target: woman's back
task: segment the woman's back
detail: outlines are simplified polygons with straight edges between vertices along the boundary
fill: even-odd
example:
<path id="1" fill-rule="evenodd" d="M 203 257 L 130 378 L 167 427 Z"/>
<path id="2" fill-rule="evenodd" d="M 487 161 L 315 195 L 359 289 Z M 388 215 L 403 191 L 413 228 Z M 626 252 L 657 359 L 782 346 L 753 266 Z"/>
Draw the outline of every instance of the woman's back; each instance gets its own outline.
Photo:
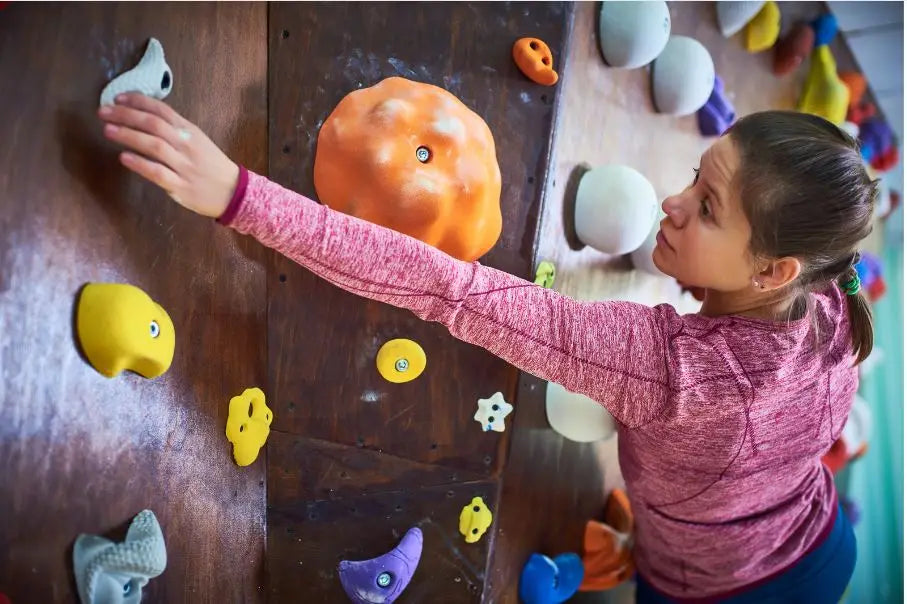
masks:
<path id="1" fill-rule="evenodd" d="M 815 332 L 810 317 L 787 324 L 740 317 L 668 316 L 670 393 L 665 406 L 638 426 L 620 426 L 620 462 L 637 521 L 636 556 L 640 573 L 654 586 L 669 593 L 689 597 L 728 592 L 782 570 L 799 560 L 831 526 L 837 506 L 832 476 L 819 460 L 841 433 L 858 385 L 844 296 L 835 286 L 815 296 Z"/>

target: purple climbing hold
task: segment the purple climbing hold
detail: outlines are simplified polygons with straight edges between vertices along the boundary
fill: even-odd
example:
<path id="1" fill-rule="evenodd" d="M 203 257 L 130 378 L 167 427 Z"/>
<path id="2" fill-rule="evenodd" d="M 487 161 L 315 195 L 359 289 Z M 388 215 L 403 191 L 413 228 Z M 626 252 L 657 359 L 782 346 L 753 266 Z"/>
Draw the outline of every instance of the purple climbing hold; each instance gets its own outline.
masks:
<path id="1" fill-rule="evenodd" d="M 861 148 L 861 154 L 865 161 L 870 161 L 890 148 L 892 144 L 893 134 L 891 129 L 886 122 L 877 117 L 870 117 L 861 124 L 859 130 L 859 137 Z"/>
<path id="2" fill-rule="evenodd" d="M 700 131 L 703 136 L 720 136 L 729 128 L 736 118 L 735 111 L 729 100 L 725 97 L 723 90 L 723 80 L 716 74 L 713 90 L 705 105 L 697 111 L 697 119 Z"/>
<path id="3" fill-rule="evenodd" d="M 376 558 L 363 561 L 341 561 L 339 565 L 339 573 L 341 584 L 353 604 L 389 604 L 395 601 L 408 585 L 418 565 L 422 553 L 423 537 L 421 530 L 415 526 L 407 532 L 397 547 Z"/>

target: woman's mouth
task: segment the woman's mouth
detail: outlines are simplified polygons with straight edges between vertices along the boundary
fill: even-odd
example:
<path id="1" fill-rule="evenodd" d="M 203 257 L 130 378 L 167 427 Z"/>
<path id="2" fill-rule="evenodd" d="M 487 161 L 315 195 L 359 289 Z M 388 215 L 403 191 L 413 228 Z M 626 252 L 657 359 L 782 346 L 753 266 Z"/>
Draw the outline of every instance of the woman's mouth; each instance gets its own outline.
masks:
<path id="1" fill-rule="evenodd" d="M 667 248 L 672 251 L 675 251 L 673 247 L 668 242 L 661 229 L 660 228 L 656 235 L 656 243 L 661 245 Z"/>

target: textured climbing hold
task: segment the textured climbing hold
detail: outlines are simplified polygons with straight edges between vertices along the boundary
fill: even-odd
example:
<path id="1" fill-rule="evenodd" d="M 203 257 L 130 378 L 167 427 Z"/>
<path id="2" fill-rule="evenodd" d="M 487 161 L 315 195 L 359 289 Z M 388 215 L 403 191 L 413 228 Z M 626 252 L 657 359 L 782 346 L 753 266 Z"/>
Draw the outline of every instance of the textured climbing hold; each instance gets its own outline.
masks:
<path id="1" fill-rule="evenodd" d="M 376 359 L 376 364 L 378 371 L 383 378 L 392 383 L 403 383 L 411 381 L 420 376 L 426 367 L 427 361 L 425 353 L 421 346 L 412 340 L 404 339 L 395 339 L 387 342 L 379 349 Z"/>
<path id="2" fill-rule="evenodd" d="M 150 579 L 158 576 L 166 569 L 167 555 L 162 530 L 153 512 L 145 509 L 134 518 L 122 543 L 116 543 L 99 536 L 82 534 L 77 537 L 73 549 L 73 565 L 79 597 L 83 604 L 114 604 L 123 603 L 136 604 L 141 601 L 142 589 Z"/>
<path id="3" fill-rule="evenodd" d="M 666 2 L 658 0 L 642 2 L 602 2 L 599 18 L 599 43 L 603 59 L 608 66 L 617 68 L 634 69 L 651 63 L 664 49 L 671 32 L 671 19 L 669 10 Z"/>
<path id="4" fill-rule="evenodd" d="M 657 216 L 659 204 L 654 187 L 641 173 L 627 166 L 612 164 L 596 167 L 584 173 L 577 188 L 574 212 L 574 227 L 577 236 L 582 243 L 607 254 L 620 255 L 628 253 L 642 245 L 650 232 Z"/>
<path id="5" fill-rule="evenodd" d="M 807 24 L 802 23 L 795 26 L 782 40 L 775 48 L 773 63 L 773 73 L 779 77 L 795 70 L 809 55 L 813 47 L 815 38 L 815 30 Z"/>
<path id="6" fill-rule="evenodd" d="M 577 442 L 593 442 L 605 440 L 616 434 L 616 430 L 614 418 L 603 405 L 581 394 L 570 392 L 557 383 L 548 382 L 546 392 L 546 415 L 551 428 L 568 439 Z"/>
<path id="7" fill-rule="evenodd" d="M 492 514 L 481 497 L 474 497 L 470 503 L 462 509 L 459 519 L 459 531 L 464 536 L 467 543 L 475 543 L 480 539 L 491 525 L 493 520 Z"/>
<path id="8" fill-rule="evenodd" d="M 566 553 L 557 556 L 553 559 L 541 554 L 535 553 L 530 556 L 521 574 L 519 589 L 519 596 L 522 604 L 560 604 L 575 595 L 583 579 L 584 573 L 583 563 L 578 555 L 574 553 Z"/>
<path id="9" fill-rule="evenodd" d="M 498 432 L 505 432 L 505 418 L 513 411 L 513 406 L 505 401 L 501 392 L 497 392 L 489 398 L 478 400 L 478 409 L 473 418 L 482 425 L 484 431 L 492 430 Z"/>
<path id="10" fill-rule="evenodd" d="M 846 120 L 849 103 L 849 88 L 838 78 L 835 60 L 828 45 L 817 46 L 812 52 L 810 67 L 798 105 L 798 111 L 809 113 L 822 117 L 839 126 Z"/>
<path id="11" fill-rule="evenodd" d="M 660 222 L 667 216 L 660 207 L 658 210 L 658 217 L 654 222 L 648 236 L 641 245 L 630 254 L 633 265 L 635 269 L 660 277 L 664 277 L 666 275 L 658 269 L 654 262 L 654 251 L 657 245 L 657 235 L 660 230 Z"/>
<path id="12" fill-rule="evenodd" d="M 865 76 L 859 72 L 851 71 L 845 71 L 838 74 L 839 79 L 843 82 L 848 89 L 849 93 L 849 98 L 848 111 L 853 110 L 858 108 L 867 88 L 867 82 Z"/>
<path id="13" fill-rule="evenodd" d="M 592 520 L 588 521 L 585 529 L 583 563 L 585 570 L 584 578 L 579 591 L 599 591 L 613 588 L 629 579 L 634 574 L 634 565 L 632 557 L 633 514 L 626 493 L 620 489 L 614 489 L 610 494 L 606 503 L 604 523 Z"/>
<path id="14" fill-rule="evenodd" d="M 553 86 L 558 80 L 558 75 L 553 68 L 554 63 L 551 51 L 545 42 L 537 38 L 528 37 L 517 40 L 514 44 L 512 50 L 512 57 L 521 72 L 527 77 L 540 85 Z"/>
<path id="15" fill-rule="evenodd" d="M 746 49 L 751 53 L 757 53 L 771 48 L 777 40 L 780 32 L 781 20 L 780 10 L 776 2 L 768 0 L 754 18 L 746 24 L 745 41 Z"/>
<path id="16" fill-rule="evenodd" d="M 720 136 L 729 128 L 736 118 L 735 109 L 725 95 L 722 79 L 716 74 L 714 87 L 709 99 L 697 112 L 697 119 L 700 131 L 705 136 Z"/>
<path id="17" fill-rule="evenodd" d="M 556 267 L 551 261 L 542 261 L 537 268 L 535 280 L 535 284 L 545 288 L 552 288 L 553 286 L 556 275 Z"/>
<path id="18" fill-rule="evenodd" d="M 455 96 L 442 88 L 397 77 L 390 77 L 373 86 L 354 91 L 343 98 L 319 130 L 314 169 L 314 185 L 319 200 L 331 208 L 406 234 L 433 246 L 458 259 L 472 262 L 493 248 L 501 233 L 502 217 L 500 204 L 501 178 L 492 133 L 485 121 Z"/>
<path id="19" fill-rule="evenodd" d="M 139 63 L 132 69 L 115 78 L 103 89 L 100 99 L 100 105 L 112 105 L 117 95 L 129 92 L 137 92 L 158 99 L 163 99 L 171 92 L 173 85 L 172 71 L 165 61 L 163 46 L 156 38 L 150 38 L 145 52 Z"/>
<path id="20" fill-rule="evenodd" d="M 720 30 L 725 39 L 734 35 L 743 28 L 752 19 L 756 16 L 763 7 L 765 1 L 753 1 L 746 0 L 742 1 L 720 1 L 716 3 L 716 12 Z"/>
<path id="21" fill-rule="evenodd" d="M 227 438 L 233 445 L 233 453 L 236 463 L 240 466 L 247 466 L 255 461 L 269 434 L 273 418 L 273 414 L 266 404 L 265 396 L 262 390 L 258 388 L 248 388 L 240 395 L 230 399 L 226 431 Z"/>
<path id="22" fill-rule="evenodd" d="M 339 565 L 339 577 L 344 590 L 353 604 L 389 604 L 395 601 L 406 588 L 417 568 L 423 548 L 423 536 L 420 528 L 412 527 L 395 548 L 378 557 L 363 561 L 341 561 Z"/>
<path id="23" fill-rule="evenodd" d="M 652 87 L 654 103 L 658 112 L 679 116 L 687 115 L 695 112 L 706 103 L 714 87 L 715 77 L 714 63 L 708 50 L 699 42 L 693 38 L 682 36 L 671 36 L 664 50 L 654 62 L 652 72 Z"/>
<path id="24" fill-rule="evenodd" d="M 126 369 L 148 378 L 154 378 L 164 373 L 171 366 L 175 345 L 175 333 L 172 321 L 166 311 L 139 288 L 126 284 L 90 283 L 82 289 L 78 299 L 76 315 L 76 329 L 81 349 L 90 364 L 105 377 L 114 377 Z"/>
<path id="25" fill-rule="evenodd" d="M 815 47 L 827 45 L 831 43 L 838 31 L 838 25 L 836 17 L 829 12 L 818 17 L 812 21 L 811 26 L 815 32 L 815 38 L 814 43 Z"/>

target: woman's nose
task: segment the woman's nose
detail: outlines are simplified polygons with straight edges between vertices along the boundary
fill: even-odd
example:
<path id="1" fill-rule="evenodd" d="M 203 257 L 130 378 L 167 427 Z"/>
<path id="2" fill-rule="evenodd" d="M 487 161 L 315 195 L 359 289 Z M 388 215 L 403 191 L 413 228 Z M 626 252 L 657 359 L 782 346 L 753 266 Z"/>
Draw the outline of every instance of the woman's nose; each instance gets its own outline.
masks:
<path id="1" fill-rule="evenodd" d="M 682 195 L 675 195 L 665 199 L 662 204 L 662 209 L 668 217 L 672 225 L 676 228 L 682 228 L 685 222 L 687 213 L 684 208 Z"/>

